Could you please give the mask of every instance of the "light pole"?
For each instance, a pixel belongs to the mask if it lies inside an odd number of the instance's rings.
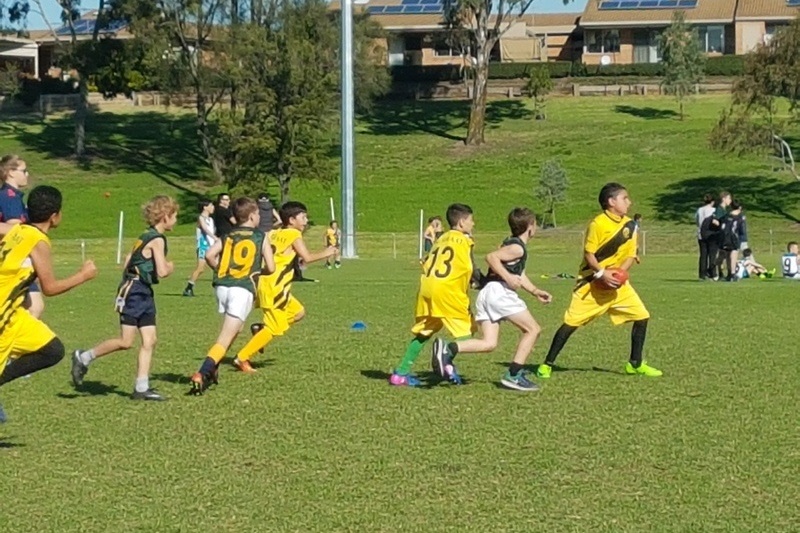
[[[354,153],[354,110],[353,65],[353,0],[341,0],[341,93],[342,97],[341,136],[342,151],[341,156],[341,205],[343,236],[342,257],[349,259],[356,258],[355,219],[355,176]]]

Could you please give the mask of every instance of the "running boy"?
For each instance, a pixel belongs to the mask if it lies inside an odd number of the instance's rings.
[[[197,265],[190,277],[186,287],[183,292],[183,296],[194,297],[193,291],[196,281],[203,272],[206,264],[205,257],[206,253],[216,240],[216,230],[213,215],[215,207],[211,200],[205,199],[199,202],[199,207],[200,213],[196,222],[197,260]]]
[[[514,208],[507,217],[512,236],[504,240],[499,249],[487,255],[486,260],[490,268],[485,280],[485,284],[479,293],[476,302],[476,320],[481,328],[483,338],[447,343],[440,339],[434,340],[432,366],[440,376],[446,377],[444,369],[451,365],[453,373],[458,374],[452,361],[458,353],[486,353],[494,351],[497,345],[501,321],[506,320],[515,325],[522,333],[515,353],[508,370],[501,380],[501,384],[508,388],[523,391],[535,391],[539,388],[527,378],[522,370],[541,330],[525,304],[516,291],[522,288],[546,305],[553,299],[550,294],[535,287],[525,273],[527,255],[527,244],[536,232],[535,214],[526,208]]]
[[[588,226],[584,247],[584,258],[581,264],[579,278],[564,318],[564,322],[555,335],[544,363],[537,368],[537,375],[541,378],[549,378],[558,355],[571,335],[580,327],[607,313],[614,325],[633,322],[630,359],[625,368],[625,373],[657,377],[662,375],[661,371],[647,365],[641,358],[646,335],[649,313],[630,283],[618,283],[614,269],[627,270],[635,263],[637,242],[634,222],[626,216],[631,203],[627,190],[619,183],[608,183],[602,187],[598,199],[603,212],[595,217]]]
[[[178,204],[169,196],[156,196],[143,207],[144,218],[149,227],[137,240],[131,252],[126,258],[122,281],[117,292],[115,310],[119,313],[120,337],[106,340],[89,350],[74,350],[71,371],[72,380],[75,387],[80,387],[91,363],[97,359],[117,351],[131,349],[138,330],[141,339],[134,390],[131,398],[135,400],[150,400],[161,401],[167,399],[150,388],[149,377],[152,357],[156,342],[156,310],[153,286],[173,272],[174,264],[166,259],[167,247],[165,232],[172,230],[177,220]]]
[[[341,242],[341,233],[337,221],[332,220],[329,227],[326,231],[324,239],[324,245],[327,247],[334,247],[336,251],[335,255],[333,256],[334,260],[334,265],[336,269],[341,268],[341,254],[340,250]],[[327,269],[331,269],[330,258],[327,258],[325,264]]]
[[[447,210],[446,217],[451,229],[436,240],[430,252],[424,260],[415,312],[416,322],[411,331],[415,335],[399,365],[390,376],[390,384],[396,386],[420,386],[420,380],[410,372],[424,345],[429,339],[444,327],[456,341],[469,339],[473,330],[473,323],[468,292],[474,269],[472,254],[474,243],[471,235],[474,225],[472,208],[463,204],[451,204]],[[457,385],[462,381],[451,363],[441,370],[441,374]]]
[[[251,329],[255,334],[238,353],[235,360],[239,370],[249,373],[257,372],[250,364],[250,360],[256,352],[263,350],[274,337],[281,336],[293,325],[304,318],[305,310],[301,303],[291,294],[295,257],[299,256],[307,264],[333,257],[337,251],[333,246],[317,253],[309,252],[301,235],[308,224],[307,209],[303,203],[290,201],[284,204],[279,211],[282,227],[269,233],[269,241],[273,252],[275,267],[274,272],[260,277],[257,284],[257,296],[259,307],[264,311],[264,324]]]
[[[62,196],[59,190],[49,186],[38,186],[31,191],[28,202],[28,223],[14,225],[0,243],[0,302],[0,360],[0,386],[11,381],[57,364],[64,356],[65,350],[61,340],[42,322],[33,316],[23,305],[28,288],[37,277],[46,296],[57,296],[96,277],[96,267],[92,261],[85,262],[79,272],[63,280],[56,279],[53,270],[48,233],[61,223]],[[6,416],[0,405],[0,422],[5,422]]]
[[[210,349],[198,372],[191,377],[192,394],[202,394],[210,383],[217,383],[218,365],[242,329],[245,322],[252,309],[256,290],[256,278],[260,275],[267,275],[275,272],[275,265],[270,244],[264,233],[258,229],[260,221],[260,212],[258,204],[252,199],[243,197],[235,200],[231,209],[238,225],[223,239],[216,242],[206,253],[206,261],[215,270],[213,283],[218,301],[218,312],[224,316],[221,330],[214,344]],[[249,362],[234,359],[233,364],[242,371],[253,372]]]

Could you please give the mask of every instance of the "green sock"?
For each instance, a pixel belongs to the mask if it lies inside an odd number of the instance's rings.
[[[429,338],[418,336],[411,341],[399,366],[394,370],[398,374],[405,375],[409,373],[413,364],[420,354],[425,342],[429,341]]]

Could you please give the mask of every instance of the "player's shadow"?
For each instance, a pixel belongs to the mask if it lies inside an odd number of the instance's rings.
[[[624,375],[624,372],[594,366],[589,368],[577,367],[565,367],[554,365],[552,367],[552,371],[557,373],[566,372],[594,372]],[[540,365],[538,364],[523,365],[523,369],[535,376]],[[509,362],[498,362],[497,365],[507,368],[509,367]]]
[[[442,378],[433,372],[425,371],[416,374],[421,381],[421,385],[413,388],[424,389],[431,389],[442,383],[448,383]],[[385,371],[375,370],[361,370],[361,375],[369,379],[381,381],[387,384],[391,375]],[[464,385],[468,384],[467,380],[464,380]]]
[[[84,381],[81,386],[76,389],[74,393],[58,393],[57,397],[64,399],[73,399],[90,396],[104,396],[115,395],[123,397],[130,397],[130,391],[123,390],[115,385],[107,385],[97,381]]]
[[[160,381],[172,383],[177,384],[189,384],[190,380],[189,376],[184,375],[175,373],[162,373],[158,374],[152,374],[152,381]]]
[[[7,437],[0,437],[0,449],[9,449],[13,448],[24,447],[25,445],[26,444],[17,443],[9,441]]]

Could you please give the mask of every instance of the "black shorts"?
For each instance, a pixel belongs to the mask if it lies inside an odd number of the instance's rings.
[[[121,286],[119,294],[124,295],[124,304],[120,313],[120,324],[139,328],[156,325],[156,310],[153,291],[151,287],[138,280],[133,280],[130,287],[126,289],[124,282]]]

